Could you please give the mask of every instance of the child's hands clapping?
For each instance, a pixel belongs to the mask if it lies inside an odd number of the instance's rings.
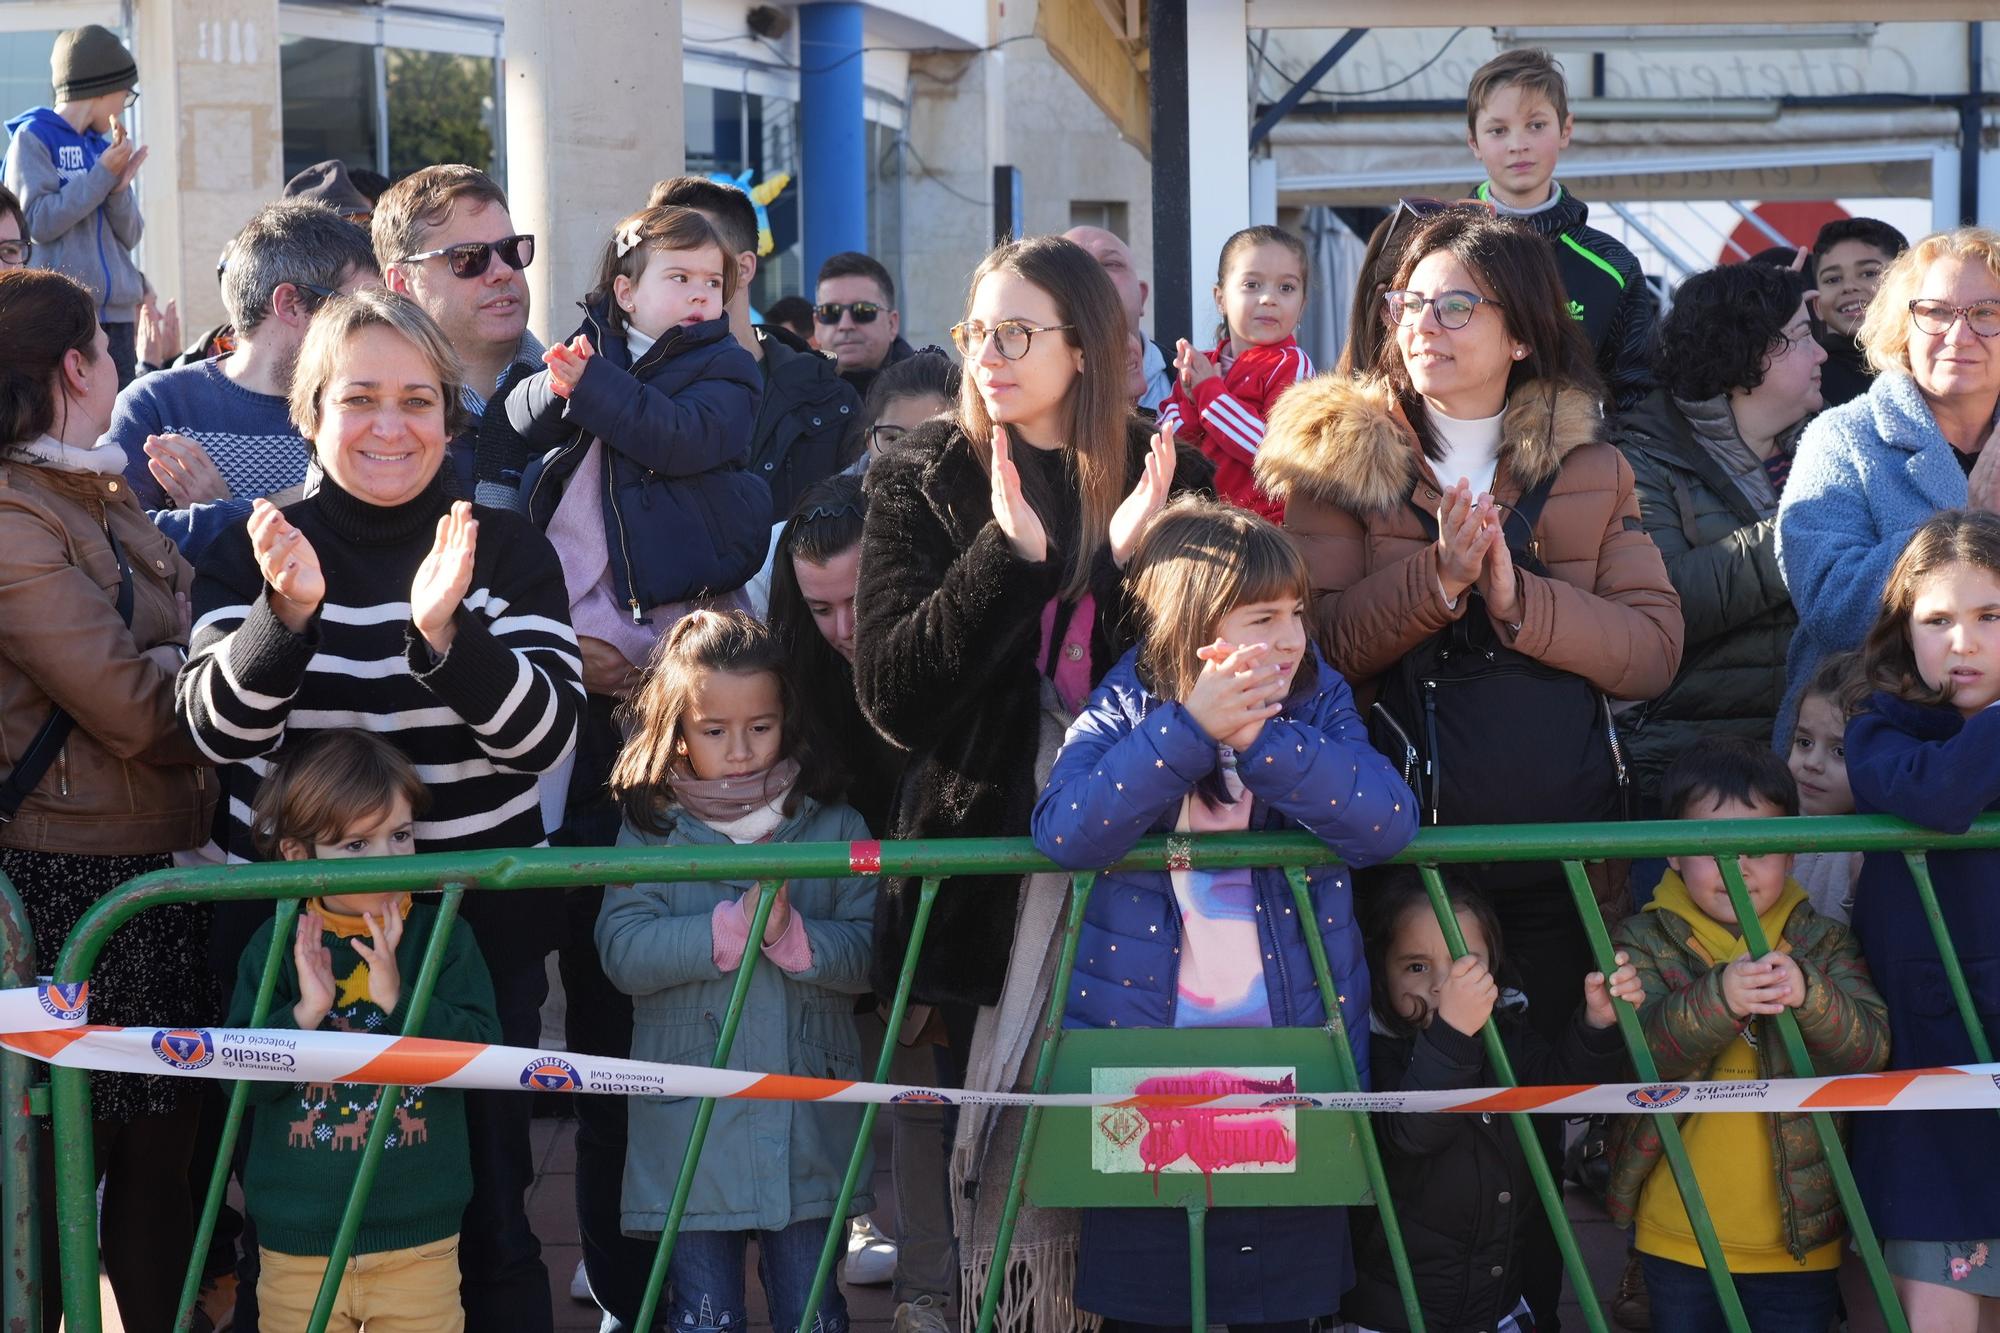
[[[1616,1020],[1613,999],[1622,1000],[1636,1007],[1643,1003],[1644,991],[1635,968],[1629,963],[1629,955],[1621,951],[1613,956],[1617,967],[1608,980],[1602,972],[1590,972],[1584,980],[1585,1024],[1596,1029],[1607,1029],[1615,1025]]]
[[[293,945],[293,958],[299,978],[300,996],[293,1009],[294,1023],[300,1031],[315,1031],[332,1008],[336,994],[330,952],[321,942],[324,923],[317,911],[307,910],[298,915]]]
[[[578,334],[568,344],[553,346],[545,350],[543,359],[550,372],[550,385],[553,392],[567,400],[581,380],[586,362],[596,354],[588,335]]]
[[[1178,340],[1175,360],[1180,388],[1191,398],[1196,387],[1206,381],[1217,377],[1220,373],[1211,359],[1184,339]]]
[[[1280,669],[1268,644],[1232,645],[1221,639],[1196,651],[1205,666],[1183,705],[1203,731],[1217,743],[1241,750],[1254,742],[1266,721],[1280,712],[1290,681]]]
[[[1775,1015],[1787,1007],[1798,1007],[1805,999],[1804,977],[1796,962],[1780,953],[1774,952],[1754,960],[1746,956],[1729,963],[1724,970],[1721,984],[1725,1003],[1733,1017],[1744,1019],[1758,1015]]]
[[[789,903],[789,882],[785,881],[778,887],[763,935],[763,944],[767,946],[776,944],[789,928],[794,913]],[[746,925],[753,924],[761,895],[761,884],[753,884],[741,901]]]
[[[1475,1036],[1488,1020],[1497,1001],[1499,991],[1497,983],[1484,962],[1474,954],[1468,954],[1455,960],[1439,992],[1436,1015],[1464,1036]]]
[[[357,937],[349,942],[369,967],[369,993],[371,1001],[386,1013],[394,1013],[400,998],[400,975],[396,955],[404,924],[402,914],[391,905],[380,914],[364,913],[364,921],[369,931],[370,943],[365,943]]]

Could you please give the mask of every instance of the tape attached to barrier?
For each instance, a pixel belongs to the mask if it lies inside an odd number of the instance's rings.
[[[2000,1109],[2000,1063],[1856,1075],[1716,1082],[1628,1083],[1377,1093],[1320,1092],[1239,1077],[1224,1069],[1190,1071],[1166,1093],[1013,1093],[828,1079],[620,1059],[485,1044],[343,1032],[221,1028],[128,1028],[87,1025],[88,984],[0,990],[0,1047],[56,1065],[103,1071],[295,1083],[388,1083],[468,1089],[811,1102],[1069,1107],[1129,1106],[1239,1111],[1275,1108],[1374,1112],[1559,1114]]]

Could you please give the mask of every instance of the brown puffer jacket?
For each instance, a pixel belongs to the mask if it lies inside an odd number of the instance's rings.
[[[1465,612],[1469,597],[1447,609],[1439,582],[1436,545],[1404,500],[1415,476],[1415,503],[1435,511],[1442,498],[1437,478],[1390,386],[1383,381],[1324,374],[1294,387],[1274,407],[1254,471],[1260,488],[1287,503],[1285,525],[1305,554],[1315,594],[1314,621],[1323,651],[1358,691]],[[1641,525],[1631,468],[1609,443],[1595,399],[1580,391],[1531,383],[1519,386],[1508,401],[1493,494],[1508,505],[1553,471],[1557,478],[1534,530],[1539,557],[1553,578],[1520,571],[1522,620],[1518,633],[1498,626],[1502,641],[1529,657],[1584,678],[1614,699],[1646,699],[1667,688],[1678,667],[1684,634],[1678,599],[1657,549]]]
[[[76,721],[62,752],[11,822],[0,826],[0,845],[21,849],[95,855],[130,855],[192,848],[206,842],[219,785],[175,713],[172,654],[147,651],[188,642],[174,594],[191,592],[193,572],[170,539],[153,526],[119,474],[75,473],[17,461],[0,463],[0,763],[8,771],[59,703]],[[116,613],[119,569],[104,532],[107,521],[117,534],[132,572],[135,599],[130,630]]]

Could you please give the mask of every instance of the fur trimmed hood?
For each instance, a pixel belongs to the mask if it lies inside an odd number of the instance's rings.
[[[1415,434],[1388,381],[1329,372],[1314,377],[1289,389],[1270,411],[1265,439],[1254,466],[1257,483],[1267,494],[1286,500],[1301,496],[1357,514],[1379,513],[1399,505],[1408,492],[1419,454]],[[1585,391],[1536,381],[1522,385],[1509,397],[1503,421],[1501,458],[1510,476],[1525,489],[1553,473],[1570,452],[1605,438],[1606,428],[1598,402]]]

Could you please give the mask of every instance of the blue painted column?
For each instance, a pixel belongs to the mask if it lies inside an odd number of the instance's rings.
[[[821,0],[800,6],[800,121],[804,283],[809,300],[821,262],[840,251],[867,249],[867,173],[863,103],[863,5],[852,0]]]

